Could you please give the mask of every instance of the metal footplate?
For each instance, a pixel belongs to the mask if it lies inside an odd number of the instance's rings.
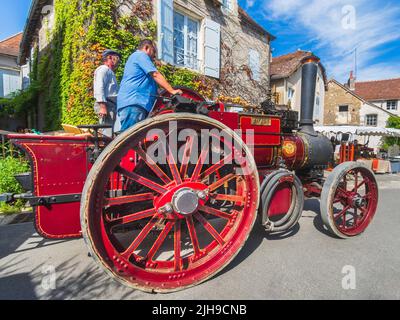
[[[0,195],[0,202],[4,202],[9,203],[18,200],[22,200],[29,201],[29,204],[34,207],[41,206],[48,206],[52,205],[69,203],[80,202],[81,198],[81,194],[67,194],[63,195],[45,196],[41,196],[37,197],[30,193],[26,193],[22,194],[4,194]]]

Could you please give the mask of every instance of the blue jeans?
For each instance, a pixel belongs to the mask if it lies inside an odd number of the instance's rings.
[[[121,128],[120,131],[121,133],[125,131],[133,126],[139,122],[144,120],[146,119],[148,115],[148,111],[139,106],[132,105],[134,106],[131,106],[125,107],[119,110],[118,111],[118,116],[120,120],[121,124]]]

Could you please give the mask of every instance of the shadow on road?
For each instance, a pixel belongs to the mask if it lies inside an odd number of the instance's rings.
[[[34,300],[38,299],[53,300],[80,299],[96,299],[100,297],[115,297],[117,292],[119,299],[133,298],[139,292],[127,288],[112,280],[102,271],[98,267],[95,263],[82,267],[82,256],[76,256],[54,266],[44,263],[34,267],[29,273],[24,272],[18,273],[19,269],[26,268],[26,259],[13,260],[7,264],[0,265],[0,269],[2,272],[0,279],[0,299],[7,300]],[[49,288],[49,282],[52,276],[55,280],[54,285],[54,289]],[[52,275],[48,266],[52,267],[55,272]]]
[[[247,241],[242,249],[233,261],[223,270],[219,273],[216,277],[228,272],[233,269],[239,265],[245,260],[261,245],[264,240],[275,241],[290,238],[298,234],[301,228],[301,222],[295,225],[295,227],[288,231],[283,233],[271,234],[267,233],[261,225],[260,219],[257,219],[256,223]],[[320,213],[320,203],[319,199],[307,199],[304,204],[304,211],[312,211],[316,215],[308,216],[304,216],[303,212],[303,217],[313,218],[313,223],[316,229],[323,234],[334,238],[325,227],[322,221]]]
[[[33,223],[29,222],[30,223],[26,223],[4,226],[0,227],[0,259],[4,258],[11,254],[16,253],[20,253],[25,251],[29,251],[34,249],[46,247],[56,245],[65,242],[72,241],[70,240],[59,240],[53,241],[45,239],[38,235],[34,229]],[[24,248],[18,249],[23,245]]]

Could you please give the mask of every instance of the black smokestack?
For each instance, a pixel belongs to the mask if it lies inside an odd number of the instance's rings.
[[[316,83],[318,68],[318,60],[314,59],[310,59],[305,62],[302,68],[301,110],[301,118],[300,120],[301,132],[313,135],[316,135],[314,128],[313,116],[314,112],[315,97],[316,87]]]

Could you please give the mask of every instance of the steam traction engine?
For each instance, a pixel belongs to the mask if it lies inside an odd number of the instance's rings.
[[[325,179],[324,172],[333,156],[332,142],[314,131],[312,119],[318,61],[311,60],[303,65],[301,120],[299,127],[297,113],[277,110],[267,103],[253,113],[226,112],[223,104],[207,102],[195,92],[186,89],[182,96],[170,97],[165,93],[155,107],[152,117],[111,140],[94,135],[90,137],[60,136],[9,135],[10,139],[30,156],[32,164],[32,184],[24,195],[5,195],[2,200],[27,199],[35,208],[36,228],[43,237],[52,239],[84,237],[91,254],[97,262],[111,277],[128,286],[150,292],[168,292],[180,290],[203,282],[224,268],[240,251],[258,218],[268,232],[287,232],[299,222],[303,209],[304,197],[320,197],[322,219],[327,229],[337,237],[347,238],[359,235],[368,227],[377,209],[378,189],[373,173],[362,165],[351,162],[341,164]],[[89,126],[97,132],[98,126]]]

